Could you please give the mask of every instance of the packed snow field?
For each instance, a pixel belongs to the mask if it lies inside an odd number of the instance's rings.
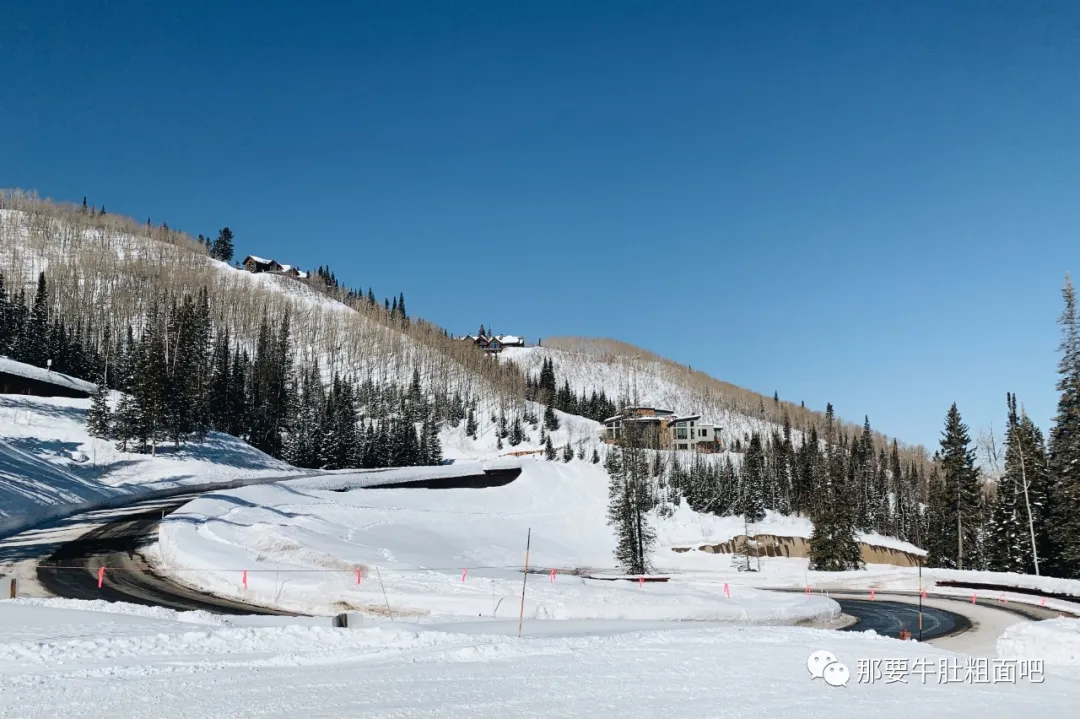
[[[965,667],[966,658],[924,645],[888,640],[873,635],[787,627],[741,627],[613,621],[526,623],[526,637],[516,638],[516,622],[490,621],[439,626],[370,619],[350,629],[331,629],[325,619],[213,616],[118,604],[56,600],[0,601],[0,676],[0,717],[80,716],[119,719],[143,716],[228,717],[468,717],[635,716],[828,717],[832,719],[909,716],[1015,718],[1037,710],[1068,717],[1080,703],[1080,685],[1068,671],[1046,667],[1006,683],[950,679],[950,667]],[[808,672],[808,657],[826,649],[850,670],[847,686],[831,686]],[[879,670],[888,661],[906,665],[905,682],[887,680]],[[547,628],[542,635],[529,635],[533,624]]]
[[[0,533],[8,533],[89,507],[134,500],[151,493],[251,479],[302,475],[307,473],[271,457],[230,435],[211,432],[204,441],[175,450],[170,446],[161,446],[155,456],[120,451],[114,442],[90,437],[84,423],[90,400],[0,394]]]
[[[551,619],[723,620],[758,623],[825,622],[838,617],[838,605],[822,597],[766,592],[714,582],[647,583],[595,580],[580,576],[612,568],[613,535],[606,521],[608,486],[603,468],[582,462],[564,463],[524,459],[520,478],[505,486],[482,489],[360,489],[371,482],[369,473],[341,474],[244,488],[202,496],[168,517],[160,526],[156,557],[160,565],[182,583],[216,594],[308,614],[360,610],[430,621],[454,618],[511,617],[519,610],[526,545],[531,528],[529,566],[538,573],[529,583],[525,601],[525,617]]]

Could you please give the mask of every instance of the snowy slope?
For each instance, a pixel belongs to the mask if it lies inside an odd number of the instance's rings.
[[[162,446],[156,456],[120,452],[113,442],[89,437],[85,427],[85,415],[90,400],[0,395],[0,533],[6,533],[84,508],[133,499],[150,493],[240,480],[279,476],[299,476],[304,472],[272,458],[231,436],[212,432],[203,443],[189,444],[179,451]]]
[[[565,379],[576,393],[604,390],[608,397],[614,401],[624,398],[641,405],[670,409],[676,412],[701,414],[703,421],[723,427],[722,438],[731,443],[736,437],[745,440],[754,432],[768,432],[777,427],[773,423],[730,409],[731,399],[714,388],[695,383],[689,379],[689,374],[676,371],[671,364],[644,358],[634,359],[534,346],[523,348],[508,348],[503,351],[504,358],[517,364],[537,377],[546,358],[554,361],[557,380],[560,387]],[[802,436],[796,432],[794,436],[797,440]]]
[[[347,609],[421,617],[488,617],[500,606],[505,617],[517,606],[527,537],[531,529],[529,565],[542,574],[531,583],[524,610],[527,617],[551,619],[719,619],[767,623],[830,619],[839,613],[835,604],[823,598],[764,593],[742,587],[727,598],[722,585],[680,582],[646,584],[587,580],[564,572],[612,569],[613,536],[606,520],[608,481],[600,466],[575,461],[569,464],[526,459],[519,479],[505,486],[486,489],[415,490],[409,489],[334,491],[328,479],[299,480],[212,494],[191,502],[162,522],[157,553],[162,567],[185,583],[220,594],[303,612],[330,613]]]
[[[440,717],[607,717],[626,716],[841,719],[932,717],[936,719],[1013,719],[1036,712],[1068,718],[1080,703],[1078,675],[1051,668],[1010,682],[949,681],[949,667],[964,667],[965,658],[930,646],[869,635],[789,627],[721,627],[689,623],[607,622],[525,622],[525,638],[517,639],[517,623],[481,618],[469,624],[430,626],[367,619],[361,627],[333,630],[321,621],[278,618],[218,617],[97,603],[0,601],[0,716],[130,719],[148,716],[223,717]],[[818,650],[828,650],[851,671],[848,685],[836,688],[810,676],[806,659]],[[885,661],[908,667],[904,681],[869,680],[859,667],[882,666]]]

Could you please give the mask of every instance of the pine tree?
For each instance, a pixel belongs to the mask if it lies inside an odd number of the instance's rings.
[[[1054,529],[1051,552],[1048,562],[1055,575],[1067,578],[1080,578],[1080,317],[1071,278],[1067,276],[1063,294],[1065,307],[1058,320],[1062,330],[1057,388],[1059,399],[1049,444],[1050,502],[1050,524]]]
[[[594,446],[592,453],[591,460],[591,464],[600,464],[600,459],[598,451]]]
[[[740,474],[740,514],[743,514],[747,523],[754,523],[762,521],[765,517],[765,510],[763,496],[763,488],[765,481],[765,458],[759,433],[754,433],[751,439]]]
[[[86,424],[88,433],[93,437],[102,438],[110,438],[112,431],[112,419],[108,401],[109,392],[103,377],[98,383],[92,398],[90,407],[88,411]]]
[[[545,408],[544,417],[544,428],[549,431],[554,431],[559,429],[560,425],[559,421],[551,405],[547,405]]]
[[[574,456],[574,452],[571,445],[568,441],[563,450],[563,454],[562,458],[565,463],[568,463],[573,460]]]
[[[226,226],[219,231],[219,234],[212,247],[211,256],[216,259],[226,262],[231,262],[234,255],[234,246],[233,242],[234,238],[232,231]]]
[[[640,433],[635,431],[627,431],[620,446],[609,453],[609,458],[619,455],[607,464],[609,476],[609,524],[614,528],[616,537],[615,557],[617,562],[628,574],[641,575],[648,573],[651,568],[650,556],[655,544],[656,537],[646,515],[655,505],[648,473],[648,463]]]
[[[549,436],[546,437],[544,445],[545,458],[550,461],[554,461],[557,457],[556,451],[554,448],[549,434]]]
[[[847,468],[847,459],[844,446],[840,440],[832,406],[828,404],[826,410],[824,434],[824,457],[823,480],[817,491],[818,496],[811,512],[813,529],[809,542],[809,565],[811,569],[823,571],[842,571],[862,568],[861,552],[855,536],[855,527],[857,508],[851,496],[851,488],[846,486]]]
[[[468,436],[475,440],[477,437],[478,427],[474,412],[472,408],[470,408],[467,415],[465,433]]]
[[[954,403],[948,412],[941,441],[940,458],[942,489],[941,525],[940,530],[943,534],[940,538],[942,553],[937,559],[941,566],[963,569],[965,553],[971,553],[974,548],[979,527],[978,519],[981,495],[978,471],[975,465],[975,452],[971,445],[967,426],[963,424],[959,411]]]

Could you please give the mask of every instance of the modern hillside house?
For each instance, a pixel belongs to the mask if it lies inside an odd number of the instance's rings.
[[[650,443],[660,449],[711,453],[721,450],[720,429],[713,424],[701,422],[701,415],[678,415],[671,410],[648,407],[626,407],[619,414],[605,420],[601,438],[606,443],[617,444],[623,440],[632,426],[641,430],[647,447]]]

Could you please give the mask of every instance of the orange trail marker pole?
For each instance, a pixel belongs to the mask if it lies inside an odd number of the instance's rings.
[[[103,581],[105,570],[104,566],[99,567],[98,574],[98,588],[101,589],[103,585]]]

